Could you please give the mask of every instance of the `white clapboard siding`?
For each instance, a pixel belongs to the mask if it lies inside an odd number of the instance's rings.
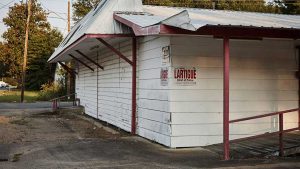
[[[138,64],[139,75],[138,80],[138,91],[139,95],[138,104],[138,134],[144,137],[157,142],[166,146],[170,146],[171,125],[170,123],[171,119],[169,111],[169,97],[168,86],[161,86],[160,78],[160,74],[162,66],[162,48],[166,46],[170,45],[169,37],[147,37],[139,39]]]
[[[104,67],[104,71],[98,68],[93,64],[86,60],[81,58],[87,64],[95,69],[94,73],[89,69],[79,64],[78,71],[79,73],[76,79],[76,91],[81,101],[81,103],[85,108],[85,113],[91,116],[116,126],[127,131],[131,131],[131,92],[132,82],[131,84],[132,69],[130,65],[110,51],[109,49],[103,47],[95,50],[89,55],[92,59]],[[131,60],[131,40],[127,40],[113,45],[127,57]]]
[[[209,145],[222,142],[223,120],[223,49],[222,40],[215,39],[207,37],[171,37],[172,68],[170,75],[171,81],[169,88],[169,111],[171,114],[172,124],[171,147],[187,147]],[[295,76],[295,72],[298,68],[298,64],[295,59],[294,41],[265,39],[261,41],[230,40],[230,52],[231,56],[230,65],[230,119],[235,119],[279,111],[298,107],[298,81]],[[230,139],[235,139],[278,130],[278,116],[273,116],[260,119],[237,123],[230,125]],[[177,67],[197,68],[197,76],[196,85],[190,86],[181,86],[176,84],[173,75],[173,70]],[[298,122],[297,112],[284,115],[285,129],[289,128],[296,127]],[[141,84],[146,87],[158,85],[159,80],[146,84]]]

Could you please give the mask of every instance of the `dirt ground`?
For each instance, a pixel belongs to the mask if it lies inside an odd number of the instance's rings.
[[[44,168],[48,169],[83,168],[170,168],[247,168],[300,168],[300,157],[277,158],[267,159],[248,159],[240,160],[222,161],[218,155],[202,148],[184,149],[169,149],[146,140],[118,130],[98,121],[82,115],[73,113],[52,113],[47,110],[0,110],[0,169],[20,168],[25,169],[40,169]]]

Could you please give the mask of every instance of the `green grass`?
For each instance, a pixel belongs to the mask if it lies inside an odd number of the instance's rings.
[[[21,92],[19,91],[0,91],[0,102],[5,102],[9,103],[14,102],[20,102],[20,98]],[[25,95],[24,102],[33,102],[38,101],[38,97],[39,91],[25,91]]]

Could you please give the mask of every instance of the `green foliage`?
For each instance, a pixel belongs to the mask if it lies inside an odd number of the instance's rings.
[[[52,99],[66,95],[66,90],[63,85],[62,85],[58,83],[48,83],[43,85],[42,84],[41,90],[38,97],[38,100],[47,101],[51,100]]]
[[[36,90],[40,89],[41,85],[52,80],[53,79],[54,71],[53,66],[48,64],[47,60],[54,51],[54,50],[62,40],[62,34],[57,30],[51,28],[50,24],[47,20],[47,14],[37,2],[33,0],[32,9],[32,14],[29,27],[30,29],[29,34],[28,57],[28,64],[26,76],[26,88],[32,90]],[[0,44],[0,61],[4,60],[0,66],[0,71],[6,72],[1,76],[8,76],[12,77],[16,79],[20,79],[21,75],[23,60],[23,56],[25,36],[25,31],[26,21],[27,15],[26,4],[20,3],[16,4],[10,8],[8,14],[3,20],[3,21],[8,28],[6,32],[4,32],[3,37],[5,40],[5,42]]]
[[[19,102],[20,100],[20,96],[21,92],[19,91],[0,91],[0,103],[3,102],[9,102],[7,103],[15,102]],[[36,91],[25,91],[25,102],[35,102],[39,100],[37,100],[38,96],[38,92]]]
[[[300,1],[298,0],[274,0],[274,4],[276,4],[280,9],[282,13],[287,14],[300,14]]]
[[[74,9],[73,14],[73,20],[77,22],[78,21],[82,18],[93,8],[102,0],[78,0],[72,5]]]
[[[300,1],[298,0],[274,0],[273,4],[272,2],[267,3],[263,0],[143,0],[143,3],[147,5],[159,5],[179,7],[185,7],[200,8],[211,9],[215,6],[215,9],[224,10],[245,11],[258,12],[277,13],[294,14],[299,14],[300,10]]]

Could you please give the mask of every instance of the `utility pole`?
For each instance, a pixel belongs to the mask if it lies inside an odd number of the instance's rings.
[[[70,74],[71,73],[67,73],[66,79],[67,95],[70,95],[71,93],[72,79],[70,78],[72,78]],[[70,23],[71,17],[70,13],[71,9],[71,4],[70,0],[68,0],[68,24],[67,22],[68,26],[68,32],[70,32]],[[68,62],[67,64],[70,68],[71,66],[71,62]]]
[[[71,15],[70,17],[70,11],[71,5],[70,0],[68,0],[68,32],[70,32],[70,23],[71,17],[70,19]]]
[[[28,40],[29,32],[29,28],[31,13],[31,0],[27,0],[27,6],[28,14],[26,24],[26,31],[25,38],[24,55],[23,60],[22,77],[22,82],[21,97],[21,101],[23,104],[24,100],[25,83],[26,70],[27,66],[27,62],[28,46]]]

